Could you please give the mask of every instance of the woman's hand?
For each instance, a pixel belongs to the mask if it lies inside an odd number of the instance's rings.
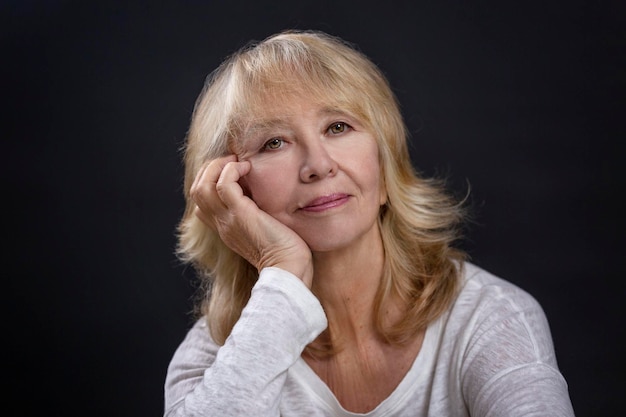
[[[203,166],[198,173],[190,190],[190,196],[197,205],[195,213],[205,224],[217,231],[226,245],[260,270],[265,267],[276,267],[286,270],[299,277],[310,289],[313,275],[312,255],[308,245],[292,230],[260,209],[251,198],[247,197],[239,182],[250,170],[251,166],[249,161],[238,162],[236,156],[232,155],[216,159]]]

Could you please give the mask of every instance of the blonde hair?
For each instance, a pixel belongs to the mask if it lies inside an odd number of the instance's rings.
[[[232,153],[232,144],[255,114],[262,114],[262,106],[269,98],[275,100],[294,95],[303,96],[327,106],[333,106],[356,117],[375,137],[378,143],[381,172],[388,196],[387,202],[381,209],[379,220],[385,252],[385,269],[376,301],[377,327],[382,337],[393,343],[401,343],[408,340],[446,309],[455,295],[465,254],[451,245],[460,237],[460,225],[465,213],[461,205],[445,192],[443,180],[419,177],[411,163],[407,143],[408,133],[396,98],[381,70],[355,47],[336,37],[316,31],[287,31],[272,36],[261,42],[249,44],[225,60],[208,78],[195,106],[185,145],[185,181],[184,192],[187,205],[178,229],[178,255],[183,261],[194,265],[200,276],[202,299],[198,304],[198,314],[206,315],[212,336],[220,344],[224,342],[245,306],[258,276],[256,269],[224,244],[216,233],[200,221],[194,214],[195,205],[189,195],[190,187],[202,164],[209,160]],[[385,323],[383,319],[384,307],[392,297],[398,297],[406,305],[404,318],[397,323]]]

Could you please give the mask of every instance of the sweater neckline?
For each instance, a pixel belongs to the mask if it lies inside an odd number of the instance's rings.
[[[298,379],[320,407],[325,409],[331,414],[338,417],[381,417],[391,415],[404,407],[406,402],[417,386],[426,382],[430,369],[433,364],[438,336],[441,325],[441,316],[427,327],[421,347],[408,372],[389,396],[368,413],[357,413],[348,411],[343,407],[330,389],[325,383],[310,367],[301,356],[293,366],[293,376]]]

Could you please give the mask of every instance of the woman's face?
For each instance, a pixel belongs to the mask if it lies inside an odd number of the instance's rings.
[[[242,179],[241,184],[260,208],[299,234],[314,252],[323,252],[346,248],[361,240],[379,236],[375,228],[380,207],[386,200],[386,193],[381,182],[377,142],[359,121],[338,110],[311,103],[304,99],[292,99],[279,105],[270,106],[260,120],[256,119],[239,140],[237,152],[240,161],[246,160],[251,162],[251,171]]]

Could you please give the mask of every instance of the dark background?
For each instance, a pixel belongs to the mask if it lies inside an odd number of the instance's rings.
[[[399,98],[412,135],[412,155],[417,167],[427,175],[449,175],[451,187],[461,194],[469,181],[477,219],[463,244],[477,264],[525,288],[541,302],[551,323],[557,355],[578,416],[612,416],[623,410],[625,393],[623,193],[622,150],[624,138],[625,41],[623,1],[417,1],[368,3],[359,1],[145,1],[105,2],[13,0],[0,2],[3,150],[4,295],[6,384],[5,404],[17,404],[21,415],[157,416],[163,413],[163,383],[169,358],[189,327],[194,274],[179,264],[173,254],[175,226],[183,210],[181,148],[193,105],[205,78],[225,56],[252,39],[259,40],[283,28],[321,29],[355,43],[386,72]]]

